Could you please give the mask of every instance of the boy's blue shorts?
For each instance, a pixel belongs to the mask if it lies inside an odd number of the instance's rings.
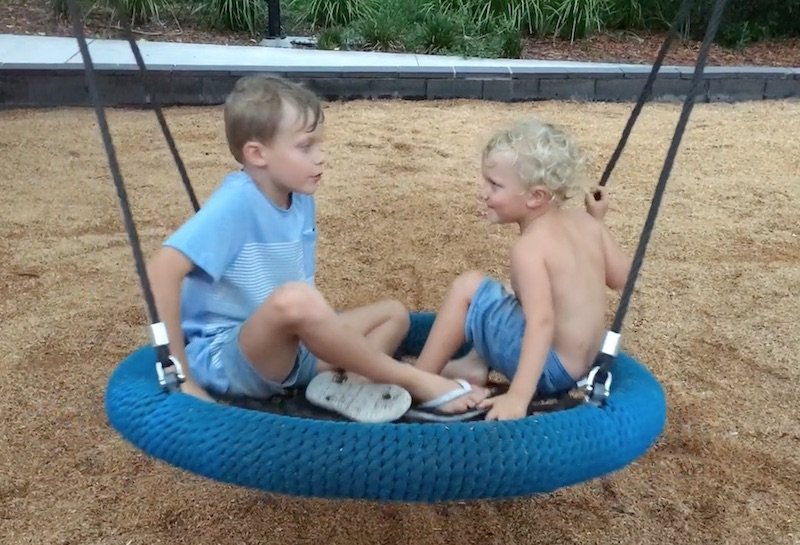
[[[288,376],[281,382],[272,381],[262,377],[242,352],[239,342],[239,335],[243,323],[216,335],[200,351],[192,350],[192,342],[187,348],[187,357],[192,362],[191,371],[195,380],[212,394],[233,398],[242,397],[265,399],[282,392],[286,388],[297,387],[307,385],[316,374],[317,368],[317,359],[301,342],[294,365]]]
[[[477,353],[490,368],[501,373],[510,380],[514,377],[518,366],[525,327],[525,318],[521,305],[514,295],[507,292],[503,285],[490,277],[485,277],[474,295],[468,310],[465,326],[466,341],[472,343]],[[548,396],[568,391],[576,386],[576,382],[565,370],[557,354],[551,349],[548,354],[543,372],[537,386],[537,395]]]

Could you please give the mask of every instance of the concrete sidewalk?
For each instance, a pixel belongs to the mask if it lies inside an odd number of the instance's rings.
[[[450,98],[474,98],[504,101],[558,99],[615,101],[636,100],[651,67],[646,65],[505,59],[470,59],[446,56],[368,52],[346,52],[264,47],[150,42],[137,40],[159,101],[165,104],[220,104],[237,78],[246,73],[269,72],[300,80],[326,99],[379,98],[431,99]],[[83,63],[75,38],[0,34],[0,103],[3,107],[88,105],[88,97],[83,78]],[[701,101],[725,101],[800,98],[800,68],[708,67],[697,98]],[[92,39],[87,41],[106,104],[118,106],[146,104],[145,94],[129,44],[123,40]],[[654,89],[654,100],[682,100],[689,90],[693,67],[663,66]]]

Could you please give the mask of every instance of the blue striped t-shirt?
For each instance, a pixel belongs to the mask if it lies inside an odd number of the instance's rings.
[[[200,210],[165,241],[164,245],[175,248],[196,265],[183,282],[181,298],[182,328],[188,342],[187,353],[192,372],[200,384],[216,384],[225,378],[219,363],[213,361],[208,347],[216,336],[246,321],[274,289],[290,281],[304,281],[313,285],[315,270],[315,204],[312,196],[294,193],[288,210],[280,208],[261,192],[249,175],[241,171],[229,174]]]

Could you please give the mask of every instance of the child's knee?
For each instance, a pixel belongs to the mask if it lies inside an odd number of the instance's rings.
[[[485,274],[479,271],[470,271],[460,275],[454,282],[453,286],[454,290],[461,296],[465,298],[471,299],[478,289],[485,277]]]
[[[298,326],[308,321],[322,319],[333,315],[333,311],[317,289],[303,282],[291,282],[281,286],[272,293],[269,298],[269,304],[272,312],[276,312],[288,325]]]
[[[398,327],[406,331],[410,328],[410,318],[409,309],[400,300],[386,300],[384,303],[389,319],[396,323]]]

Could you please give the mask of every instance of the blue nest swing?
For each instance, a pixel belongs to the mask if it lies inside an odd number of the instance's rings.
[[[156,352],[152,347],[142,347],[122,362],[110,378],[105,403],[111,424],[126,439],[150,455],[197,474],[228,483],[295,496],[425,502],[515,497],[548,492],[618,470],[644,454],[662,432],[666,416],[664,391],[650,372],[633,358],[620,353],[614,364],[614,392],[602,406],[586,403],[566,410],[536,414],[520,420],[501,422],[476,421],[453,424],[407,423],[371,424],[304,418],[205,402],[180,392],[166,393],[155,374]],[[433,313],[413,313],[411,331],[402,348],[408,355],[418,354],[433,322]]]
[[[435,501],[514,497],[547,492],[614,472],[643,455],[663,431],[667,407],[661,385],[641,363],[616,349],[620,331],[669,175],[703,75],[703,68],[727,0],[717,0],[686,99],[651,204],[610,334],[613,341],[604,347],[584,386],[587,401],[569,409],[532,414],[521,420],[496,422],[362,424],[244,408],[227,404],[205,402],[179,392],[166,343],[140,348],[119,364],[109,380],[105,403],[110,423],[123,437],[150,455],[187,470],[216,480],[272,492],[300,496],[431,502]],[[75,0],[67,0],[84,64],[88,88],[92,99],[152,323],[158,322],[139,244],[83,32],[79,9]],[[691,0],[684,0],[599,184],[605,186],[643,105],[648,99],[664,57],[688,13]],[[435,317],[430,313],[413,313],[411,330],[400,349],[408,355],[419,354]],[[200,208],[158,103],[150,91],[150,100],[195,209]],[[142,75],[147,71],[125,16],[122,24]],[[612,367],[614,380],[612,396],[608,394]]]

